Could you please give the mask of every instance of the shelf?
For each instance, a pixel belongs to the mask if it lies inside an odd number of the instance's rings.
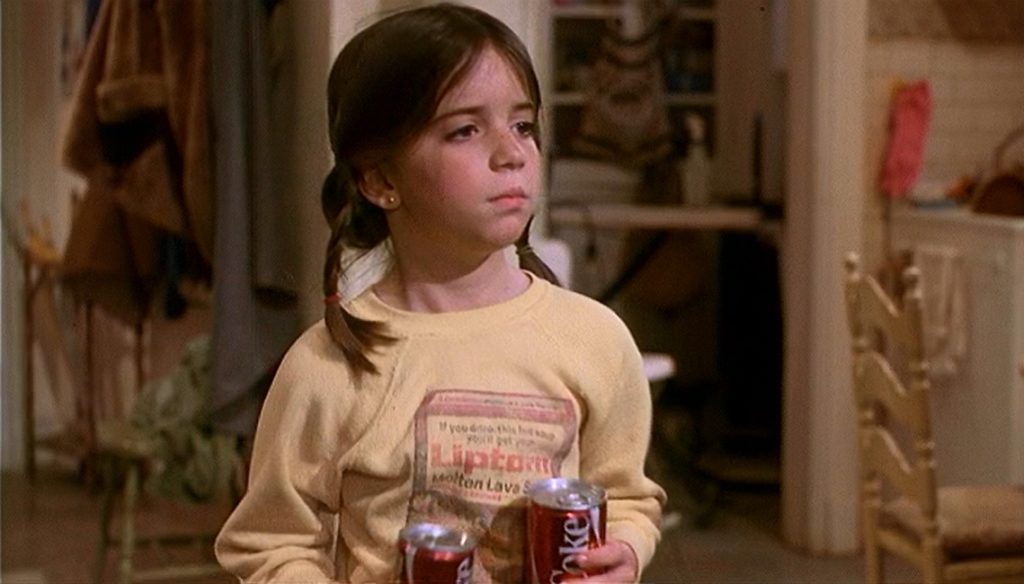
[[[609,229],[703,230],[735,230],[753,231],[763,228],[762,215],[756,207],[745,208],[712,206],[704,207],[690,207],[675,205],[644,205],[615,203],[563,206],[553,203],[549,211],[549,220],[555,226],[578,226]]]
[[[667,93],[665,97],[665,103],[669,106],[715,106],[716,96],[712,93],[698,93]],[[553,106],[583,106],[586,102],[586,97],[584,92],[580,91],[574,91],[570,92],[557,92],[553,94],[550,101]]]
[[[692,0],[676,3],[671,9],[671,16],[659,30],[660,37],[653,57],[660,72],[659,107],[665,111],[674,156],[686,151],[689,139],[685,118],[691,114],[700,115],[706,122],[706,141],[713,154],[716,146],[717,113],[724,97],[718,93],[716,50],[719,25],[717,8],[712,0]],[[573,142],[581,131],[588,104],[588,94],[593,89],[595,65],[600,59],[609,27],[615,28],[630,11],[624,10],[626,0],[548,0],[551,38],[551,93],[547,96],[550,128],[550,151],[555,160],[579,154]],[[603,68],[600,74],[612,76],[608,84],[613,84],[618,71],[612,66],[610,72]],[[648,20],[653,16],[645,10],[644,18]],[[639,119],[638,125],[651,122]],[[595,116],[605,115],[598,111]]]

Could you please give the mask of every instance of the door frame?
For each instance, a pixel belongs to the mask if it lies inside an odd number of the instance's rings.
[[[852,392],[851,361],[843,292],[842,257],[849,250],[862,250],[864,209],[868,188],[865,146],[865,104],[868,0],[777,0],[785,9],[788,136],[786,142],[786,216],[783,230],[782,269],[785,337],[782,487],[782,536],[789,544],[811,553],[829,554],[854,552],[859,546],[856,429]]]

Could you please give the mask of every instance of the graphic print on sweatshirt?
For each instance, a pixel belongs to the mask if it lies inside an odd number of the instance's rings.
[[[467,390],[435,390],[427,394],[416,413],[414,490],[409,512],[408,522],[428,521],[466,530],[478,539],[473,584],[523,582],[526,490],[531,482],[540,478],[562,475],[562,466],[576,438],[577,420],[572,401],[533,395],[495,393]]]

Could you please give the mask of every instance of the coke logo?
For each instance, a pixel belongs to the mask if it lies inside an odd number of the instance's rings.
[[[456,584],[470,584],[471,580],[473,562],[472,561],[472,556],[469,556],[462,560],[457,568]]]
[[[564,575],[585,576],[585,572],[578,567],[574,560],[576,555],[587,550],[589,546],[591,523],[587,517],[582,515],[570,515],[563,524],[562,541],[558,549],[560,569],[553,570],[549,579],[550,584],[558,584]]]

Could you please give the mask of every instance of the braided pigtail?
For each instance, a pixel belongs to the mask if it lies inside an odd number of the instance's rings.
[[[519,259],[519,264],[520,268],[529,271],[537,276],[558,286],[563,286],[554,273],[535,252],[529,242],[529,234],[533,218],[531,217],[522,233],[516,242],[516,252]]]
[[[384,332],[384,323],[357,318],[344,309],[339,288],[339,280],[342,274],[341,256],[347,240],[351,237],[348,233],[352,224],[352,204],[347,204],[350,199],[350,190],[354,188],[351,173],[342,171],[336,166],[328,175],[324,182],[321,198],[323,212],[330,227],[330,235],[327,246],[324,267],[323,289],[325,305],[324,320],[331,337],[344,354],[354,375],[365,373],[377,374],[378,370],[367,354],[379,346],[395,341]]]

